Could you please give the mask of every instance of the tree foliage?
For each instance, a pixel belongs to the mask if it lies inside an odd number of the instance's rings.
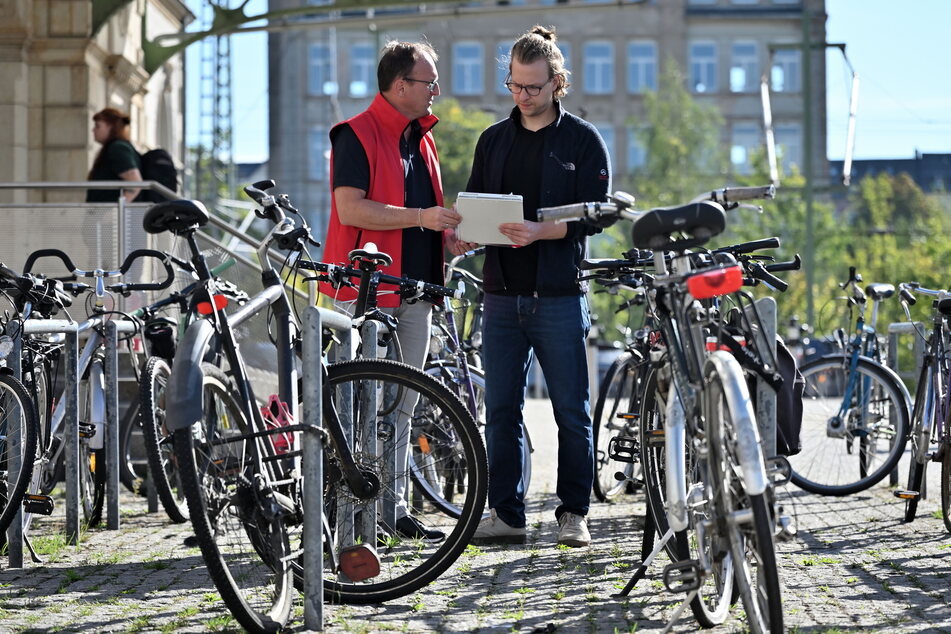
[[[464,190],[470,174],[475,146],[480,135],[494,120],[492,115],[478,109],[463,107],[457,100],[450,98],[440,98],[433,107],[433,112],[440,120],[434,131],[439,155],[445,201],[447,206],[451,206],[460,191]]]

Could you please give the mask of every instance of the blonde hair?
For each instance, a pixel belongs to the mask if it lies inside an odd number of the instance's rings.
[[[546,60],[549,70],[549,79],[558,77],[561,79],[553,94],[556,99],[565,96],[570,85],[568,78],[570,71],[565,68],[564,56],[556,44],[557,38],[554,26],[548,28],[537,25],[518,38],[511,49],[509,65],[509,69],[511,73],[511,64],[513,60],[523,64],[530,64],[540,59]]]

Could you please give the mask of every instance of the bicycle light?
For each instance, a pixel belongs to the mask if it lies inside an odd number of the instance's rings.
[[[743,282],[742,269],[739,265],[725,268],[712,270],[694,275],[687,279],[687,287],[690,295],[696,299],[707,299],[731,293],[741,289]]]
[[[209,315],[218,310],[220,310],[227,306],[228,302],[228,298],[224,295],[217,294],[212,296],[214,304],[213,306],[211,302],[205,301],[197,303],[196,308],[197,312],[202,315],[205,316]]]

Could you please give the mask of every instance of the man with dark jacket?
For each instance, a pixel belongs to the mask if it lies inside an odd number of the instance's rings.
[[[586,237],[599,229],[582,222],[559,223],[537,222],[537,208],[605,199],[610,185],[609,162],[604,142],[591,124],[565,111],[558,100],[566,93],[568,74],[553,31],[537,26],[516,41],[511,52],[509,77],[506,82],[516,104],[509,118],[490,126],[478,140],[467,192],[512,193],[523,195],[524,222],[499,225],[499,229],[516,247],[487,247],[483,272],[485,289],[484,342],[486,389],[486,435],[489,464],[488,516],[480,525],[473,539],[483,543],[520,543],[526,541],[525,494],[521,462],[523,437],[520,433],[526,381],[533,354],[537,355],[548,385],[558,431],[558,544],[584,547],[591,542],[586,520],[593,479],[593,450],[585,341],[590,325],[587,302],[576,272],[584,255]],[[452,234],[448,240],[451,251],[458,252],[472,245],[456,241]]]

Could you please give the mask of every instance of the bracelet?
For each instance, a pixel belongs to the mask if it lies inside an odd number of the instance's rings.
[[[421,208],[418,208],[417,213],[418,226],[422,231],[424,228],[421,223]]]

